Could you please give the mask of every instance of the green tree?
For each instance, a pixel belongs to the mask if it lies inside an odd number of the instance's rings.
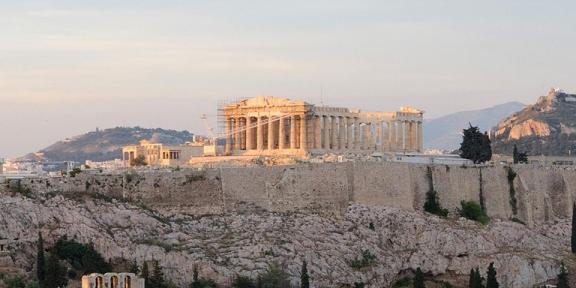
[[[44,283],[46,276],[46,269],[45,265],[46,265],[43,240],[41,232],[38,232],[37,251],[37,269],[36,274],[38,283],[40,288],[44,288]]]
[[[497,273],[493,263],[492,261],[489,265],[487,273],[486,286],[486,288],[499,288],[499,284],[497,280]]]
[[[140,271],[139,267],[136,261],[134,261],[136,260],[132,261],[129,272],[138,275]]]
[[[198,267],[194,265],[193,272],[193,281],[190,286],[192,288],[213,288],[217,287],[217,285],[215,281],[211,279],[199,277]]]
[[[260,274],[257,279],[257,288],[290,288],[290,283],[288,274],[280,267],[276,263],[268,266],[267,270]]]
[[[252,279],[248,277],[242,276],[236,276],[231,286],[233,288],[256,288],[256,285]]]
[[[413,287],[416,288],[424,288],[426,287],[424,281],[424,275],[421,269],[418,267],[416,270],[413,282]]]
[[[573,202],[573,208],[572,213],[573,211],[572,217],[571,236],[571,249],[572,253],[576,254],[576,202]]]
[[[423,207],[425,211],[445,218],[448,214],[448,210],[443,208],[442,207],[439,201],[439,199],[435,190],[434,187],[432,168],[428,166],[426,175],[428,179],[428,183],[429,187],[428,191],[426,194],[426,199]]]
[[[469,128],[463,130],[463,140],[460,147],[460,157],[471,160],[476,164],[483,163],[490,160],[492,156],[491,143],[487,133],[483,133],[475,126],[469,124]]]
[[[489,219],[485,214],[481,207],[477,202],[473,201],[461,201],[461,206],[460,215],[463,217],[467,218],[467,219],[479,222],[483,224],[487,224],[489,221]]]
[[[130,161],[130,165],[134,167],[135,166],[144,166],[148,165],[148,164],[144,155],[140,155],[134,158]]]
[[[568,274],[565,266],[564,263],[562,263],[560,268],[560,272],[558,275],[558,279],[557,288],[569,288],[568,278]]]
[[[150,281],[150,275],[148,265],[149,264],[145,261],[144,261],[141,272],[140,277],[145,280],[145,285],[148,286]]]
[[[471,288],[482,288],[484,287],[482,283],[482,277],[478,268],[474,269],[471,269],[470,274],[468,287]]]
[[[150,284],[151,285],[147,287],[156,288],[165,288],[166,286],[166,281],[164,277],[164,274],[161,267],[160,266],[158,261],[154,261],[153,267],[153,271],[152,275],[149,280]]]
[[[523,163],[528,163],[527,153],[525,152],[519,152],[516,144],[515,143],[513,150],[513,162],[514,164]]]
[[[309,288],[310,286],[310,278],[308,274],[307,265],[307,264],[306,260],[304,260],[302,265],[300,279],[301,284],[300,285],[301,288]]]
[[[13,277],[9,277],[4,279],[4,282],[7,288],[25,288],[25,284],[23,280],[20,276],[15,276]]]
[[[46,262],[46,275],[44,284],[44,288],[52,288],[65,287],[68,282],[66,275],[67,269],[63,266],[61,264],[58,258],[54,254],[50,254]]]

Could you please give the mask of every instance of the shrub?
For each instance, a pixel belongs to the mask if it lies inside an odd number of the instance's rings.
[[[513,215],[517,215],[517,204],[516,193],[514,185],[514,181],[517,176],[517,173],[513,171],[512,167],[508,167],[507,170],[507,176],[509,187],[509,201],[513,214]]]
[[[85,273],[90,273],[94,272],[99,273],[111,272],[111,265],[107,262],[104,259],[95,249],[92,245],[88,245],[79,243],[74,240],[69,240],[65,237],[61,237],[56,243],[54,250],[56,254],[60,259],[67,260],[75,269],[83,271]]]
[[[362,255],[360,258],[353,260],[350,262],[350,266],[355,269],[360,269],[371,266],[375,264],[377,259],[375,255],[374,255],[368,250],[364,250],[362,251]]]
[[[427,175],[426,173],[428,179],[429,189],[426,195],[426,199],[423,207],[426,212],[434,214],[445,218],[448,214],[448,210],[443,208],[440,203],[438,198],[437,193],[434,189],[433,177],[431,168],[427,166]]]
[[[257,287],[262,288],[290,288],[289,274],[276,264],[273,264],[268,267],[266,271],[258,275],[257,282]]]
[[[256,288],[256,285],[252,279],[248,277],[242,276],[236,276],[232,283],[231,288]]]
[[[481,208],[481,207],[477,202],[473,201],[462,201],[461,203],[461,207],[460,214],[461,216],[467,218],[467,219],[479,222],[483,224],[487,224],[489,222],[489,218],[485,215]]]
[[[13,276],[15,277],[11,277],[4,279],[4,284],[5,284],[7,288],[25,288],[25,284],[23,280],[20,276]]]
[[[74,168],[70,171],[69,172],[69,176],[71,177],[75,177],[83,171],[79,168]]]
[[[406,277],[402,278],[393,283],[392,288],[405,288],[412,287],[412,278],[410,277]]]

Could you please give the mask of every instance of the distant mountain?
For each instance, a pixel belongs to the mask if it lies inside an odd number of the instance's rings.
[[[121,158],[121,150],[123,146],[137,144],[142,140],[150,140],[151,142],[160,143],[171,145],[182,144],[191,140],[194,135],[187,131],[180,131],[161,129],[159,128],[151,129],[136,127],[131,128],[125,127],[110,128],[112,129],[98,130],[94,131],[61,141],[39,151],[34,155],[42,155],[46,160],[59,161],[72,161],[83,162],[86,160],[103,161]]]
[[[447,150],[453,150],[458,149],[462,140],[461,134],[463,129],[467,128],[470,122],[473,126],[478,126],[482,131],[486,131],[497,124],[499,120],[514,112],[521,110],[525,105],[518,102],[511,102],[484,109],[453,113],[442,117],[430,120],[425,122],[423,134],[424,138],[424,144],[426,148],[433,148]]]
[[[519,150],[528,153],[528,155],[566,155],[576,153],[576,94],[570,94],[558,89],[551,89],[547,96],[541,96],[535,104],[527,106],[522,110],[509,116],[500,122],[493,130],[493,149],[495,153],[506,154],[511,154],[514,146],[517,145]]]

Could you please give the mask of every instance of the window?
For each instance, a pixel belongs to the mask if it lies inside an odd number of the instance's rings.
[[[103,280],[101,276],[98,276],[96,279],[96,288],[103,288]]]
[[[125,276],[124,287],[125,288],[130,288],[131,286],[131,277],[129,276]]]

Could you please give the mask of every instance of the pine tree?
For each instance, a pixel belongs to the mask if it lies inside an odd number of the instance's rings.
[[[558,275],[558,279],[557,288],[569,288],[568,279],[568,274],[565,267],[564,263],[561,264],[560,272]]]
[[[486,288],[499,288],[499,284],[496,277],[497,273],[493,262],[491,262],[488,268],[487,275],[486,284]]]
[[[306,259],[305,261],[304,259],[302,266],[300,278],[301,278],[301,288],[309,288],[310,286],[310,278],[308,274],[307,265]]]
[[[46,275],[44,283],[44,288],[52,288],[65,287],[69,281],[66,276],[66,272],[67,272],[65,267],[61,265],[58,259],[55,255],[50,254],[47,260],[46,265]]]
[[[133,273],[137,275],[140,271],[139,267],[136,261],[134,260],[131,264],[129,272],[132,273]]]
[[[573,203],[573,208],[572,213],[573,211],[572,218],[571,237],[571,249],[572,253],[576,254],[576,202]]]
[[[482,282],[482,278],[480,274],[480,272],[478,268],[474,269],[471,269],[470,273],[469,282],[469,288],[483,288]]]
[[[151,275],[150,280],[150,287],[155,288],[164,288],[166,287],[166,283],[164,277],[164,275],[158,261],[154,261],[152,277]]]
[[[149,285],[150,279],[150,275],[148,265],[146,261],[145,260],[142,267],[141,273],[140,275],[143,280],[144,278],[145,284],[145,286],[150,287]]]
[[[424,281],[424,277],[423,273],[420,268],[417,268],[414,278],[413,288],[426,288]]]
[[[46,266],[45,268],[46,263],[45,259],[44,250],[43,240],[41,232],[38,232],[37,253],[37,276],[38,284],[39,288],[44,288],[44,284],[46,277]]]
[[[483,163],[490,160],[492,157],[491,143],[489,137],[486,133],[482,133],[477,127],[470,125],[469,129],[463,129],[463,140],[461,144],[460,151],[461,151],[460,156],[463,158],[472,160],[476,164]]]

